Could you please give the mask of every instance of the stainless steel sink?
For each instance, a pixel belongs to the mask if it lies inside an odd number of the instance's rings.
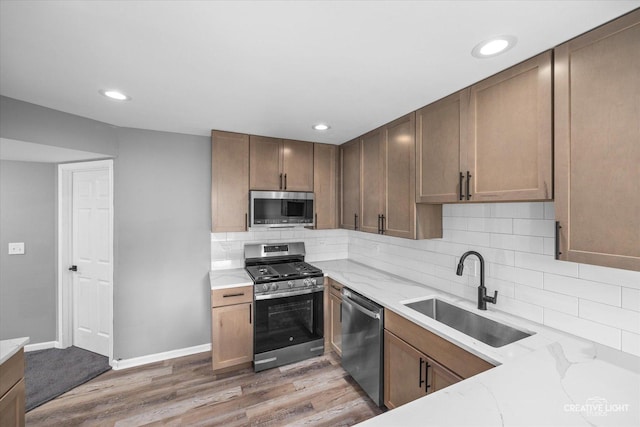
[[[532,335],[532,334],[486,318],[436,298],[430,298],[424,300],[403,304],[406,306],[453,328],[480,341],[493,347],[501,347]]]

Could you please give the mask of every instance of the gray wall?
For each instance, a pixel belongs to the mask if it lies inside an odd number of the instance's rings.
[[[116,132],[117,128],[112,125],[10,98],[0,96],[0,137],[17,140],[103,154],[107,156],[117,156]]]
[[[0,161],[0,340],[25,336],[29,336],[32,343],[54,341],[56,337],[56,271],[55,250],[56,208],[55,204],[56,180],[56,168],[53,164],[7,161]],[[8,255],[8,242],[25,242],[25,255]]]
[[[208,277],[210,261],[210,140],[206,137],[122,128],[5,97],[0,97],[0,137],[100,153],[114,157],[115,204],[114,253],[114,357],[125,359],[210,343],[210,311]],[[23,162],[2,162],[1,211],[0,338],[29,335],[32,343],[56,340],[55,254],[56,170],[55,165]],[[6,256],[8,241],[26,241],[27,256],[20,258]]]
[[[116,259],[114,283],[114,357],[124,359],[209,343],[210,339],[210,307],[208,274],[210,267],[210,140],[206,137],[131,129],[118,129],[119,155],[115,167],[115,237]]]

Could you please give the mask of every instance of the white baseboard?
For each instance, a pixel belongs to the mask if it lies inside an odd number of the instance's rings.
[[[48,349],[53,348],[61,348],[60,343],[57,341],[51,341],[47,342],[37,343],[25,345],[24,350],[26,352]]]
[[[133,358],[129,359],[113,360],[110,363],[113,369],[116,370],[126,369],[147,364],[190,355],[204,352],[211,351],[211,343],[159,353]]]

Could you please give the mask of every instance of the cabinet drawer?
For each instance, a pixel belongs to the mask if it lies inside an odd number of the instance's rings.
[[[242,287],[237,287],[211,290],[211,299],[212,307],[215,307],[231,305],[243,303],[248,303],[253,301],[253,295],[254,291],[253,286],[246,286]]]
[[[337,297],[341,299],[342,298],[341,291],[343,287],[343,285],[336,281],[331,279],[329,279],[329,288],[330,294]]]
[[[385,308],[385,328],[417,349],[435,360],[462,378],[467,378],[494,367],[492,364],[474,355],[412,322]]]
[[[0,366],[0,396],[2,396],[12,388],[17,383],[23,378],[25,366],[24,361],[24,350],[20,349],[17,353],[12,356],[1,365]]]

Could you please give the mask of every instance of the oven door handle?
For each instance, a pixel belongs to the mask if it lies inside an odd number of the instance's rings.
[[[371,318],[376,319],[380,319],[380,313],[375,312],[368,309],[359,304],[354,300],[343,294],[343,304],[350,306]]]
[[[278,293],[261,295],[256,295],[255,298],[256,301],[261,300],[265,300],[278,298],[292,296],[302,295],[309,294],[317,292],[323,292],[323,287],[311,289],[306,289],[295,291],[287,291]]]

